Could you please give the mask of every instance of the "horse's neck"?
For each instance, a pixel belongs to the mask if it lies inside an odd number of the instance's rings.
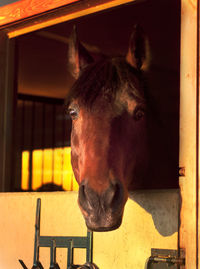
[[[153,117],[149,123],[148,121],[147,128],[147,146],[146,155],[144,156],[142,165],[139,168],[133,175],[132,182],[129,189],[131,191],[137,189],[144,189],[173,188],[177,188],[178,184],[177,173],[177,164],[178,160],[174,158],[172,150],[169,146],[167,142],[167,134],[165,133],[161,122],[158,121]]]
[[[150,186],[153,188],[167,188],[176,187],[178,181],[177,178],[178,174],[177,173],[177,162],[178,162],[177,158],[176,149],[171,147],[170,143],[167,130],[166,130],[163,122],[157,119],[151,122],[151,126],[148,130],[149,142],[148,140],[149,154],[149,173],[148,177],[151,183]]]

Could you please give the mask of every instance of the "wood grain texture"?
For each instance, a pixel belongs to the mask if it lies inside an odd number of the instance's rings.
[[[28,17],[42,13],[50,10],[53,9],[79,1],[80,0],[20,0],[15,3],[7,5],[0,7],[0,26],[3,25],[23,19],[24,19]]]
[[[57,9],[47,15],[46,13],[38,14],[38,17],[32,17],[26,20],[9,26],[10,27],[4,26],[2,28],[7,28],[8,32],[8,38],[14,38],[18,36],[38,30],[43,29],[50,26],[61,23],[91,14],[92,14],[108,9],[128,3],[133,2],[138,0],[85,0],[83,1],[78,1],[71,5],[66,6],[61,9]]]
[[[198,188],[197,173],[198,165],[197,161],[198,159],[197,140],[198,136],[197,121],[198,117],[197,112],[197,47],[197,7],[192,4],[190,0],[182,0],[181,11],[181,50],[180,91],[180,163],[180,167],[185,167],[185,176],[180,178],[180,185],[182,201],[181,216],[180,239],[180,247],[185,249],[186,253],[186,262],[185,269],[198,269],[198,222]]]
[[[198,179],[197,188],[198,186],[197,193],[198,204],[197,211],[197,215],[198,219],[197,226],[198,233],[197,234],[197,249],[198,253],[197,254],[198,268],[200,268],[200,4],[198,1],[197,8],[197,92],[198,104],[197,102],[198,122],[197,128],[198,134],[198,170],[197,181]]]

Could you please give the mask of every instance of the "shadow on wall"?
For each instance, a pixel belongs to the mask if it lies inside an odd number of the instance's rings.
[[[45,184],[40,187],[35,191],[40,192],[45,192],[49,191],[47,192],[60,191],[64,191],[64,188],[63,190],[62,186],[52,183],[49,183]]]
[[[151,214],[156,230],[163,236],[169,236],[173,234],[178,231],[180,224],[179,217],[179,213],[181,202],[180,194],[179,190],[151,190],[147,191],[137,191],[130,193],[130,198],[137,203],[144,209]]]

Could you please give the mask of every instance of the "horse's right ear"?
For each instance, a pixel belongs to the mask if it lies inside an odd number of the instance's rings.
[[[143,69],[141,70],[147,69],[148,66],[150,61],[149,46],[148,41],[145,35],[143,30],[139,25],[135,25],[132,33],[130,38],[128,51],[126,56],[126,60],[130,65],[139,70]]]
[[[77,79],[82,69],[92,62],[93,62],[93,58],[92,57],[86,49],[80,42],[78,39],[77,34],[76,28],[74,25],[73,30],[69,39],[68,48],[68,61],[69,71],[74,78]]]

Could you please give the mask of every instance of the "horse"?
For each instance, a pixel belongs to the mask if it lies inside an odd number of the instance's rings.
[[[69,40],[68,56],[69,70],[75,81],[70,91],[69,98],[68,111],[72,120],[71,143],[71,162],[73,171],[76,179],[79,185],[78,202],[81,211],[84,217],[88,229],[95,231],[110,231],[119,228],[122,222],[124,208],[129,195],[130,190],[139,188],[145,181],[150,170],[151,148],[153,152],[155,149],[151,145],[151,139],[148,134],[148,128],[153,129],[154,127],[149,125],[149,119],[153,117],[153,113],[150,113],[151,107],[148,103],[148,96],[146,82],[144,74],[149,62],[149,51],[148,42],[142,28],[138,25],[134,27],[129,43],[126,56],[112,57],[101,56],[98,60],[94,60],[91,54],[78,39],[75,28]]]

